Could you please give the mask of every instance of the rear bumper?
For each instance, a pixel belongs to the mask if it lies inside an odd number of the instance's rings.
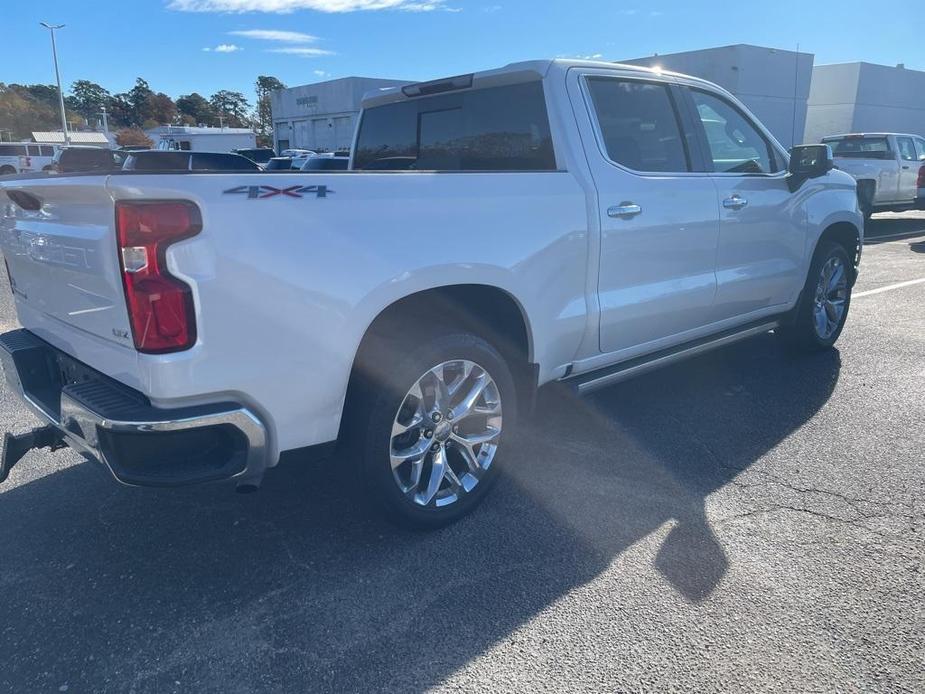
[[[257,416],[239,403],[226,402],[169,409],[153,407],[144,395],[86,366],[25,330],[17,330],[0,335],[0,359],[8,383],[37,415],[60,430],[69,446],[104,464],[118,481],[129,485],[150,486],[177,486],[229,479],[237,480],[239,484],[258,484],[267,466],[266,429]]]

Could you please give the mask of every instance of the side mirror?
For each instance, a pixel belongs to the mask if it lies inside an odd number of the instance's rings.
[[[792,192],[798,189],[806,180],[822,176],[835,167],[832,151],[829,145],[824,144],[816,145],[801,145],[793,147],[790,151],[789,175],[790,188]]]

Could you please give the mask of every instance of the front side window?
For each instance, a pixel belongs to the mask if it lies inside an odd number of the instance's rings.
[[[610,159],[632,170],[643,172],[685,172],[690,169],[687,155],[673,101],[667,86],[663,84],[602,77],[588,77],[587,82],[604,146]]]
[[[901,159],[905,161],[916,161],[917,159],[915,148],[912,138],[904,137],[897,137],[897,144]]]
[[[744,114],[730,103],[712,94],[692,88],[690,91],[708,148],[708,162],[712,162],[712,168],[715,173],[766,174],[781,171],[770,143]]]
[[[353,167],[360,170],[516,171],[555,171],[556,165],[542,85],[537,81],[512,85],[462,91],[392,103],[364,110]]]
[[[917,158],[920,161],[925,161],[925,139],[919,138],[915,138],[915,143]]]

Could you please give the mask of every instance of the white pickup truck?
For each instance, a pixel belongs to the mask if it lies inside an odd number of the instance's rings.
[[[686,76],[600,62],[556,60],[514,64],[500,69],[379,91],[365,98],[349,171],[306,174],[117,172],[110,175],[25,176],[0,183],[0,239],[22,329],[0,336],[0,350],[8,382],[49,425],[6,440],[0,479],[30,447],[69,445],[105,465],[117,480],[132,485],[176,485],[228,479],[249,490],[287,453],[329,452],[338,441],[372,503],[402,522],[431,527],[450,522],[474,508],[497,476],[499,460],[515,423],[540,385],[563,381],[581,394],[688,356],[769,330],[802,349],[829,349],[843,329],[860,255],[863,229],[853,178],[833,168],[829,149],[821,144],[795,148],[790,156],[740,102],[713,84]]]
[[[886,133],[866,133],[838,135],[823,138],[822,142],[832,147],[836,166],[851,175],[857,182],[859,202],[865,218],[876,212],[892,211],[925,210],[925,138],[917,135]]]

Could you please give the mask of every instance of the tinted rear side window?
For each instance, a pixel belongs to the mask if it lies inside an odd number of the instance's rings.
[[[372,170],[509,171],[532,171],[555,170],[556,165],[542,85],[539,81],[513,85],[463,91],[405,101],[367,109],[362,118],[355,157],[355,169]]]
[[[622,80],[604,77],[588,77],[588,84],[605,149],[610,159],[631,169],[642,172],[684,172],[690,169],[674,103],[665,84]]]
[[[26,146],[22,145],[0,145],[0,156],[26,156],[27,153]]]

